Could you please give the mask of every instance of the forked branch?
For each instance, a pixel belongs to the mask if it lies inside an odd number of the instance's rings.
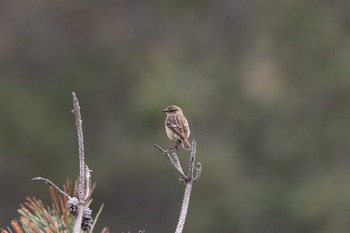
[[[168,151],[163,149],[163,148],[156,144],[154,145],[157,149],[163,153],[163,155],[170,159],[172,165],[177,171],[180,175],[180,182],[185,183],[185,190],[182,205],[178,222],[177,227],[174,233],[182,233],[186,219],[187,214],[188,210],[193,183],[200,178],[201,173],[202,169],[202,165],[198,162],[195,166],[196,152],[196,143],[194,139],[192,142],[192,146],[189,164],[188,176],[187,177],[184,173],[177,155],[176,153],[176,149],[170,148]]]

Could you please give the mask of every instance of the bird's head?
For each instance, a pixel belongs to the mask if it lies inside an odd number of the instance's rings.
[[[182,114],[182,110],[177,106],[175,105],[171,105],[166,108],[167,109],[162,110],[163,113],[164,111],[167,115],[179,112],[180,113]]]

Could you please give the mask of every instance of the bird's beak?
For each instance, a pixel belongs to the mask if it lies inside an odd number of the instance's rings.
[[[163,109],[165,110],[162,110],[162,112],[167,112],[167,109]]]

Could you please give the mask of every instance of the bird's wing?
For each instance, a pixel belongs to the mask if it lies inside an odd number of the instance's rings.
[[[168,116],[167,119],[166,124],[169,129],[170,129],[183,140],[184,138],[188,138],[185,136],[188,134],[185,132],[189,131],[188,129],[188,125],[187,121],[183,116],[173,115],[172,116]],[[187,126],[187,127],[185,126],[186,124]]]
[[[189,124],[188,123],[186,119],[187,118],[183,118],[185,119],[185,121],[183,125],[183,129],[185,136],[185,138],[188,138],[190,134]]]

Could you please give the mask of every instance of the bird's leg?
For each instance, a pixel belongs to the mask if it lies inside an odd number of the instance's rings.
[[[179,150],[179,145],[181,144],[181,140],[179,139],[176,141],[175,148],[178,152]]]

